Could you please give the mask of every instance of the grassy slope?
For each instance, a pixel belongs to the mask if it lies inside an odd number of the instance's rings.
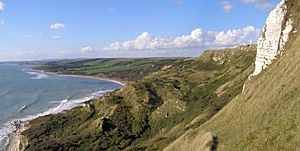
[[[300,77],[300,50],[300,37],[298,33],[293,35],[287,46],[283,56],[276,61],[258,76],[253,78],[247,82],[247,87],[245,91],[234,99],[221,111],[213,118],[202,126],[191,130],[170,145],[166,150],[173,150],[185,148],[194,148],[195,151],[197,147],[203,145],[203,142],[197,141],[206,137],[207,133],[213,133],[218,139],[218,150],[235,151],[239,151],[268,150],[272,151],[277,150],[284,150],[288,151],[295,150],[299,150],[300,144]],[[290,13],[293,15],[297,31],[300,30],[299,22],[300,4],[299,0],[289,0],[288,3]]]
[[[249,75],[253,70],[253,66],[256,47],[246,47],[216,51],[208,51],[203,53],[201,57],[194,59],[188,59],[174,63],[171,67],[167,67],[160,71],[152,74],[143,79],[125,86],[122,90],[118,90],[106,96],[91,102],[86,107],[79,107],[61,114],[39,118],[31,122],[31,128],[23,133],[28,139],[29,143],[26,150],[98,150],[102,149],[109,150],[157,150],[161,149],[176,139],[189,129],[198,127],[207,121],[227,104],[231,100],[241,92],[244,83]]]
[[[133,81],[141,79],[148,74],[159,70],[163,67],[171,64],[175,62],[184,59],[182,58],[143,58],[137,59],[125,58],[120,59],[92,59],[75,61],[69,60],[56,61],[48,62],[42,65],[36,67],[37,69],[45,71],[52,72],[67,74],[84,75],[92,76],[96,76],[104,78],[110,78],[118,80],[129,81]]]

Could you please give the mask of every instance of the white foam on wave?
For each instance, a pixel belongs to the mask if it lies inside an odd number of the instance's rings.
[[[113,80],[105,79],[105,81],[108,81],[119,84],[123,86],[125,86],[125,84],[118,81]]]
[[[36,75],[34,76],[36,77],[30,78],[35,80],[44,79],[48,77],[47,75],[40,72],[29,71],[25,72],[31,75]]]
[[[109,92],[114,91],[112,90],[105,90],[103,91],[99,91],[95,92],[88,96],[80,99],[72,99],[74,100],[68,99],[70,98],[60,101],[56,101],[60,103],[55,107],[41,113],[35,115],[31,115],[24,118],[19,119],[15,119],[6,123],[3,128],[0,129],[0,150],[6,144],[11,133],[16,132],[20,123],[26,123],[31,120],[36,119],[36,118],[48,115],[61,113],[61,112],[72,109],[72,108],[77,107],[90,100],[98,98]]]

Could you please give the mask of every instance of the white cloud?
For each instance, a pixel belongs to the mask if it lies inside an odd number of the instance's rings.
[[[255,28],[252,26],[248,26],[241,29],[236,29],[225,31],[218,32],[212,31],[204,32],[199,28],[194,29],[189,35],[185,35],[174,37],[158,37],[146,32],[143,33],[133,40],[126,41],[120,42],[122,41],[115,42],[104,48],[104,50],[108,51],[133,50],[142,50],[140,51],[149,50],[187,50],[191,49],[192,50],[199,49],[203,50],[204,49],[215,49],[225,47],[231,47],[241,45],[249,44],[254,42],[257,38],[260,33],[260,30]]]
[[[223,0],[222,3],[222,7],[225,12],[232,12],[234,10],[234,6],[228,1],[227,0]]]
[[[49,28],[52,29],[58,30],[66,28],[65,27],[65,25],[60,23],[53,23],[55,24],[51,24]]]
[[[91,47],[91,46],[87,46],[82,48],[81,47],[80,52],[85,53],[90,53],[94,52],[94,48]]]
[[[0,11],[3,11],[5,6],[5,4],[4,3],[0,1]]]
[[[254,4],[255,6],[256,7],[260,9],[269,9],[273,7],[274,5],[273,0],[243,0],[244,3],[249,4]]]
[[[58,35],[53,35],[55,36],[50,37],[55,40],[59,40],[63,39],[63,37]]]
[[[253,39],[248,39],[248,42],[246,38],[248,35],[255,34],[257,33],[255,28],[251,26],[249,26],[242,29],[238,29],[230,30],[226,32],[223,32],[215,33],[215,44],[220,45],[225,45],[223,46],[231,45],[235,45],[251,43]]]

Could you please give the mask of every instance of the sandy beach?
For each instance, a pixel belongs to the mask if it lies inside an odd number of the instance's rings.
[[[94,76],[84,75],[67,74],[61,74],[51,73],[53,74],[65,76],[79,77],[86,78],[90,78],[95,79],[108,81],[116,83],[123,85],[127,84],[129,82],[124,80],[119,80],[107,78]],[[46,73],[49,74],[49,72]]]
[[[124,86],[125,85],[130,81],[117,79],[102,77],[90,75],[84,75],[70,74],[60,73],[50,72],[46,72],[42,70],[36,70],[36,71],[50,75],[66,76],[76,77],[89,78],[95,79],[108,81],[120,84]]]

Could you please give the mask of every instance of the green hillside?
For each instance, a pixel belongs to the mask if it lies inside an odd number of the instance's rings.
[[[203,143],[198,140],[211,139],[206,135],[210,134],[217,138],[218,145],[218,150],[233,151],[263,151],[261,150],[277,151],[281,150],[292,151],[299,150],[300,144],[300,76],[300,50],[300,38],[297,33],[292,35],[283,55],[258,76],[250,79],[247,83],[245,91],[236,97],[213,118],[202,126],[198,128],[189,130],[185,135],[171,144],[166,150],[178,150],[190,148],[196,150],[197,146],[203,146]],[[295,29],[300,31],[300,1],[296,0],[288,0],[289,12],[293,17]]]
[[[90,76],[94,76],[102,78],[108,78],[123,81],[133,81],[141,79],[151,73],[155,72],[159,70],[165,66],[169,65],[177,61],[183,60],[185,58],[101,58],[99,59],[75,60],[69,60],[53,61],[40,64],[36,67],[36,69],[45,71],[49,72],[53,72],[63,74],[85,75]]]
[[[249,75],[253,72],[256,46],[246,46],[231,49],[227,49],[215,51],[206,51],[198,58],[192,58],[174,62],[172,65],[166,66],[159,71],[151,74],[142,79],[127,85],[122,90],[117,90],[98,100],[94,100],[88,103],[83,107],[79,107],[61,114],[48,116],[39,118],[30,122],[30,128],[23,133],[29,142],[25,149],[34,151],[39,150],[112,150],[160,150],[175,140],[190,129],[199,127],[220,111],[229,102],[234,98],[241,93],[243,86]]]

